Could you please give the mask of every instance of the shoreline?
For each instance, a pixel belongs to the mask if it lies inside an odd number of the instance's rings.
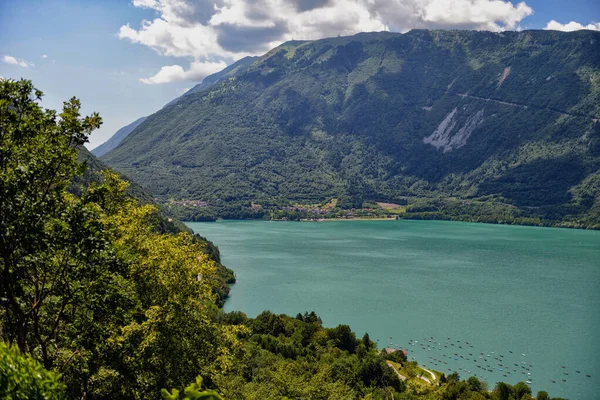
[[[445,219],[439,218],[410,218],[396,217],[386,218],[382,217],[370,218],[355,218],[336,218],[310,219],[293,220],[283,219],[246,218],[218,218],[211,220],[202,220],[198,221],[188,220],[180,220],[184,223],[213,223],[219,221],[262,221],[285,222],[320,222],[343,221],[390,221],[394,220],[401,221],[441,221],[446,222],[469,223],[491,225],[513,226],[518,227],[545,228],[563,229],[570,230],[600,231],[600,227],[572,226],[548,225],[526,224],[482,221],[475,221],[467,219],[453,219],[449,218]]]
[[[367,218],[354,217],[352,218],[334,218],[312,219],[302,219],[298,222],[317,222],[350,221],[398,221],[401,219],[395,218],[387,218],[383,217]],[[273,220],[276,221],[285,221],[283,220]]]

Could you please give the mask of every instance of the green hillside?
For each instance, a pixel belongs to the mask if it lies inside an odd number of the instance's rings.
[[[371,33],[313,41],[292,41],[277,47],[240,72],[155,113],[136,128],[118,147],[101,158],[144,186],[162,202],[194,200],[194,213],[214,213],[223,216],[254,216],[257,203],[265,210],[284,209],[290,205],[324,203],[335,197],[340,208],[361,208],[365,201],[381,201],[406,205],[405,216],[415,218],[448,218],[593,227],[600,223],[600,32],[585,31],[567,33],[550,31],[490,32],[413,30],[405,34]]]

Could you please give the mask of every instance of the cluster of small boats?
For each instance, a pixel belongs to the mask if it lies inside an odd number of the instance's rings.
[[[415,346],[423,351],[432,353],[428,357],[428,364],[423,364],[424,367],[434,369],[442,372],[447,369],[447,371],[455,371],[458,365],[458,373],[462,372],[470,376],[480,377],[489,380],[489,373],[501,375],[509,381],[524,381],[528,384],[534,383],[534,365],[527,360],[527,353],[515,353],[511,350],[504,352],[507,356],[492,351],[486,352],[476,351],[473,342],[456,340],[448,337],[443,340],[437,340],[432,337],[419,341],[410,339],[406,348],[393,344],[390,336],[390,346],[399,350],[414,351]],[[567,367],[563,365],[561,382],[566,382],[569,374]],[[575,370],[575,374],[581,374],[581,370]],[[552,379],[551,383],[556,383],[558,379]],[[586,374],[586,378],[591,378],[591,374]],[[410,358],[415,360],[414,356]]]

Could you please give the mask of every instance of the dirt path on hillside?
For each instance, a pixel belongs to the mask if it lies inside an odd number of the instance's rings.
[[[421,366],[420,367],[420,368],[427,372],[431,375],[433,381],[437,380],[436,379],[436,378],[435,374],[431,371]]]
[[[394,366],[390,361],[386,361],[386,363],[389,367],[393,369],[402,381],[406,381],[407,379],[407,377],[403,376]]]
[[[565,116],[588,119],[588,116],[569,113],[564,111],[550,108],[543,108],[534,106],[530,106],[522,104],[509,102],[476,96],[471,95],[464,93],[453,93],[462,98],[469,98],[487,102],[493,102],[498,104],[509,105],[507,106],[517,107],[525,109],[531,108],[545,111],[549,111]],[[600,120],[595,118],[591,118],[594,123],[598,122]]]

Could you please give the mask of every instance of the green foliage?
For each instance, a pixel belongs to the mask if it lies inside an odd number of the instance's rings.
[[[0,293],[8,305],[0,312],[2,319],[2,339],[17,343],[21,351],[38,354],[46,368],[52,368],[58,360],[65,366],[71,364],[73,357],[69,352],[62,352],[62,334],[77,327],[77,322],[87,320],[88,316],[95,313],[100,321],[105,311],[101,296],[113,296],[109,283],[118,265],[106,250],[107,238],[102,229],[96,207],[85,197],[76,198],[67,194],[65,188],[73,176],[84,172],[77,160],[77,147],[85,142],[89,133],[102,122],[96,113],[81,119],[79,114],[80,102],[74,98],[64,104],[63,113],[42,109],[38,103],[42,95],[27,81],[0,80],[0,216],[0,245],[2,278],[0,282]],[[96,329],[85,329],[85,335],[78,338],[84,342],[98,338]]]
[[[364,346],[366,350],[368,350],[374,347],[375,347],[375,345],[370,339],[370,337],[368,333],[365,333],[362,339],[362,343]]]
[[[373,33],[314,41],[286,43],[229,77],[182,98],[175,106],[165,108],[151,116],[102,159],[141,183],[163,202],[186,199],[208,203],[200,208],[169,203],[172,211],[185,220],[213,220],[217,218],[276,218],[298,219],[306,216],[289,208],[293,203],[313,204],[337,197],[339,209],[361,208],[370,201],[385,201],[401,204],[406,198],[417,199],[403,217],[600,228],[599,196],[591,177],[600,170],[600,123],[592,121],[600,117],[600,60],[591,43],[600,41],[600,33],[589,31],[567,33],[544,31],[510,32],[425,31],[416,29],[405,34]],[[424,142],[452,112],[448,140],[469,132],[462,147],[438,148]]]
[[[543,391],[539,391],[536,397],[536,400],[550,400],[550,398],[547,392]]]
[[[519,382],[513,386],[500,381],[496,386],[494,392],[498,397],[499,400],[507,400],[511,399],[518,400],[531,400],[534,398],[530,395],[532,394],[531,388],[524,382]],[[543,398],[545,392],[540,392]]]
[[[328,330],[328,337],[331,341],[334,346],[346,351],[350,353],[354,353],[355,349],[359,342],[356,338],[355,334],[353,333],[348,325],[339,325],[338,327]]]
[[[206,390],[202,391],[202,378],[197,376],[196,382],[191,384],[184,389],[184,396],[185,397],[181,398],[177,389],[172,389],[171,394],[165,389],[161,389],[161,395],[164,400],[180,400],[178,399],[187,400],[222,400],[222,398],[216,391],[212,390]]]
[[[407,357],[405,353],[401,350],[397,350],[390,353],[385,352],[385,354],[383,355],[386,360],[388,360],[402,364],[407,361]]]
[[[29,355],[21,353],[17,346],[11,346],[4,342],[0,342],[0,398],[14,400],[58,400],[65,399],[65,386],[60,380],[60,375],[46,369]]]
[[[460,381],[460,377],[458,373],[458,372],[455,371],[453,372],[447,376],[447,381],[450,382],[458,382]]]
[[[471,391],[477,392],[481,392],[484,388],[484,383],[480,381],[477,377],[473,376],[472,376],[467,379],[467,384],[468,384]]]
[[[373,395],[382,390],[397,395],[404,390],[404,386],[392,369],[385,364],[385,360],[376,354],[376,349],[367,352],[363,343],[356,340],[354,333],[346,326],[327,328],[322,327],[320,319],[314,312],[301,314],[293,318],[264,311],[255,320],[247,319],[238,313],[226,314],[221,317],[221,321],[239,321],[251,329],[250,336],[242,341],[242,347],[236,357],[237,361],[232,371],[213,378],[225,398],[269,399],[292,398],[329,398],[346,399],[361,398],[369,394]],[[357,348],[363,348],[364,354],[354,354]],[[341,349],[340,346],[351,348],[351,351]],[[353,343],[355,347],[345,346]]]
[[[78,148],[85,142],[90,131],[101,123],[98,116],[79,118],[79,100],[68,101],[59,117],[54,111],[41,109],[37,101],[41,95],[30,82],[2,80],[0,84],[0,193],[0,246],[1,296],[5,305],[0,312],[0,336],[4,340],[16,343],[22,352],[30,354],[42,362],[45,368],[59,371],[63,376],[69,397],[93,396],[101,398],[130,397],[146,398],[155,395],[163,386],[179,386],[194,379],[197,374],[227,371],[230,361],[229,350],[234,346],[241,328],[217,325],[210,318],[234,274],[217,263],[218,251],[203,239],[185,232],[176,235],[163,233],[156,221],[156,207],[141,203],[126,194],[127,184],[114,173],[107,172],[91,181],[74,196],[66,190],[73,187],[73,177],[82,175],[86,166],[78,162]]]

